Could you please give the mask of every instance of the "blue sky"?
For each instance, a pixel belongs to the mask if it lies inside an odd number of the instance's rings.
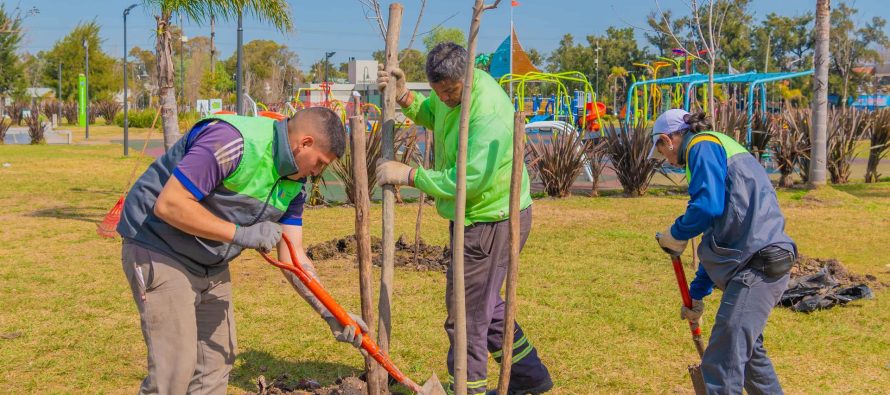
[[[296,28],[290,33],[282,33],[249,17],[245,17],[244,42],[256,39],[270,39],[287,45],[298,54],[303,70],[322,57],[325,51],[337,51],[332,61],[336,63],[346,61],[349,57],[368,58],[373,51],[384,47],[378,32],[365,17],[358,0],[289,0]],[[656,8],[656,0],[522,0],[520,6],[514,9],[514,17],[519,37],[524,47],[548,52],[557,47],[560,39],[566,32],[582,40],[588,34],[601,34],[609,26],[644,28],[647,13]],[[122,12],[129,4],[142,2],[134,0],[2,0],[8,9],[37,7],[40,13],[24,20],[26,34],[22,48],[31,53],[49,49],[79,23],[96,19],[102,28],[103,50],[114,56],[123,56],[123,29]],[[468,30],[473,0],[429,0],[419,31],[424,32],[439,24]],[[510,17],[510,0],[502,0],[501,7],[484,14],[478,47],[479,52],[492,52],[508,34]],[[128,16],[128,47],[154,48],[153,29],[155,25],[153,15],[140,5]],[[754,0],[751,9],[758,20],[771,12],[785,15],[799,15],[815,7],[815,0]],[[217,21],[217,45],[223,57],[231,56],[236,44],[236,26],[234,22]],[[876,15],[890,19],[890,9],[886,0],[858,0],[852,3],[860,10],[858,17],[862,22]],[[402,0],[405,9],[401,47],[406,46],[419,9],[420,0]],[[187,37],[209,35],[209,28],[185,20],[184,30]],[[671,9],[676,13],[689,13],[682,0],[660,0],[661,9]],[[641,44],[645,43],[639,28],[637,34]],[[423,49],[419,38],[413,47]],[[391,2],[382,0],[386,6]]]

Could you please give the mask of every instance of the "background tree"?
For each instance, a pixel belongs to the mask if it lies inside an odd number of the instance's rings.
[[[159,93],[165,149],[169,149],[180,137],[176,103],[173,53],[173,37],[171,33],[171,18],[174,13],[183,15],[190,20],[201,23],[212,15],[218,18],[229,20],[245,12],[252,14],[259,19],[269,22],[280,31],[291,31],[293,24],[288,3],[284,0],[142,0],[144,8],[155,12],[156,28],[156,47]]]
[[[12,15],[6,11],[4,3],[0,3],[0,26],[6,27],[6,31],[0,32],[0,119],[5,112],[5,105],[6,97],[10,96],[13,91],[24,89],[24,80],[22,77],[22,71],[17,52],[22,38],[20,18]]]
[[[441,26],[435,28],[431,31],[423,38],[423,42],[428,52],[441,42],[454,42],[464,47],[467,45],[467,40],[463,30],[456,28],[442,27]]]
[[[58,86],[58,66],[61,61],[63,65],[62,84],[62,100],[76,100],[78,88],[78,74],[85,73],[85,51],[82,42],[85,38],[88,42],[89,54],[89,95],[91,101],[107,100],[112,99],[122,85],[122,77],[115,58],[103,52],[101,48],[100,27],[95,21],[78,24],[73,30],[60,40],[56,41],[51,49],[40,54],[43,59],[41,70],[43,86],[54,87]]]
[[[284,90],[285,82],[289,88],[293,83],[288,81],[289,77],[296,75],[299,66],[297,54],[289,50],[287,46],[271,40],[253,40],[244,45],[245,79],[244,88],[251,97],[262,102],[269,103],[281,102],[286,96]],[[226,70],[234,75],[236,68],[236,54],[232,54],[226,61]],[[339,78],[340,74],[338,69],[330,63],[328,67],[329,79]],[[323,72],[323,68],[319,66],[319,82]]]
[[[846,107],[850,91],[856,92],[867,76],[854,72],[855,68],[867,62],[876,62],[881,60],[879,52],[874,47],[888,45],[890,41],[884,31],[886,20],[878,16],[874,17],[862,27],[857,27],[853,19],[859,11],[843,1],[832,10],[830,19],[831,27],[830,48],[831,58],[831,70],[835,76],[830,83],[839,94],[842,107]]]

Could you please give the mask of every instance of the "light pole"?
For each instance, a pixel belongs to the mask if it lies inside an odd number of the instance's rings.
[[[85,125],[85,139],[89,139],[90,110],[89,87],[89,43],[87,38],[83,38],[82,41],[83,48],[85,49],[85,101],[86,108]]]
[[[124,33],[124,46],[123,69],[123,80],[124,88],[123,92],[124,134],[123,148],[124,156],[128,156],[128,77],[127,60],[128,56],[127,49],[127,28],[126,30],[127,17],[130,11],[138,5],[136,4],[132,4],[123,11]]]
[[[61,76],[62,70],[62,62],[59,62],[58,67],[58,78],[57,76],[58,83],[58,100],[59,104],[57,108],[57,114],[58,124],[61,125],[61,118],[62,96],[62,80]]]
[[[595,74],[596,72],[595,85],[596,89],[595,93],[598,97],[600,91],[599,82],[599,54],[601,49],[599,45],[599,42],[597,40],[597,45],[595,49],[596,54],[595,63]],[[598,98],[594,98],[595,101]]]
[[[242,15],[241,9],[238,11],[237,30],[237,54],[236,77],[236,112],[238,115],[242,115],[242,104],[243,100],[242,85],[242,73],[243,51],[242,42],[243,38]]]
[[[325,85],[324,91],[325,93],[325,102],[328,102],[330,100],[329,95],[330,88],[328,85],[328,78],[327,80],[328,72],[328,67],[329,59],[337,52],[325,52],[324,72],[324,76],[323,81]]]

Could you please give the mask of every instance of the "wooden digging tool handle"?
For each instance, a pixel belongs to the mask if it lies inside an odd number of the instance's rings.
[[[333,298],[314,277],[308,275],[299,263],[296,257],[295,250],[287,235],[282,235],[282,239],[288,247],[292,264],[287,264],[273,258],[265,253],[260,252],[265,260],[274,266],[292,273],[300,280],[337,320],[343,327],[352,326],[358,334],[362,335],[361,347],[398,381],[415,392],[419,392],[422,388],[405,375],[396,367],[388,356],[371,338]]]
[[[691,309],[692,307],[692,300],[689,291],[687,282],[681,260],[679,256],[672,255],[672,263],[680,291],[684,306]],[[695,346],[700,357],[703,355],[705,348],[701,336],[701,329],[698,322],[688,321]]]

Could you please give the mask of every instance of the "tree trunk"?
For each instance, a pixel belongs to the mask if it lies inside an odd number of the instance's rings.
[[[169,13],[155,17],[157,22],[157,35],[156,44],[159,98],[165,150],[169,150],[181,136],[179,129],[174,85],[175,81],[173,61],[172,38],[168,29],[170,17]]]
[[[383,185],[383,197],[381,281],[378,305],[379,318],[378,325],[378,344],[384,352],[389,353],[391,331],[392,297],[393,291],[395,242],[394,233],[395,189],[393,185]],[[396,107],[396,89],[388,89],[383,91],[383,115],[381,157],[388,160],[394,160],[395,115]],[[398,46],[403,10],[401,3],[392,3],[389,8],[385,41],[385,68],[389,70],[398,67]],[[387,382],[387,376],[385,371],[380,371],[382,382]],[[390,393],[386,387],[380,389],[382,394]]]
[[[808,184],[812,187],[826,184],[827,144],[827,124],[828,108],[827,104],[828,82],[830,18],[830,0],[816,0],[815,43],[813,89],[811,143],[812,141],[811,156],[808,178]]]
[[[716,59],[712,56],[709,63],[708,88],[708,112],[712,123],[715,119],[716,110],[714,100],[714,76]]]
[[[363,318],[369,328],[368,336],[373,338],[373,330],[376,319],[373,312],[371,247],[369,210],[370,205],[368,183],[366,149],[366,138],[364,126],[364,119],[361,115],[360,104],[358,98],[353,97],[355,112],[349,120],[350,126],[350,149],[354,184],[353,191],[353,200],[355,207],[355,233],[357,256],[359,268],[361,309]],[[384,381],[380,381],[386,376],[378,372],[382,369],[372,357],[365,355],[365,365],[369,394],[381,394],[381,388],[386,386]]]

